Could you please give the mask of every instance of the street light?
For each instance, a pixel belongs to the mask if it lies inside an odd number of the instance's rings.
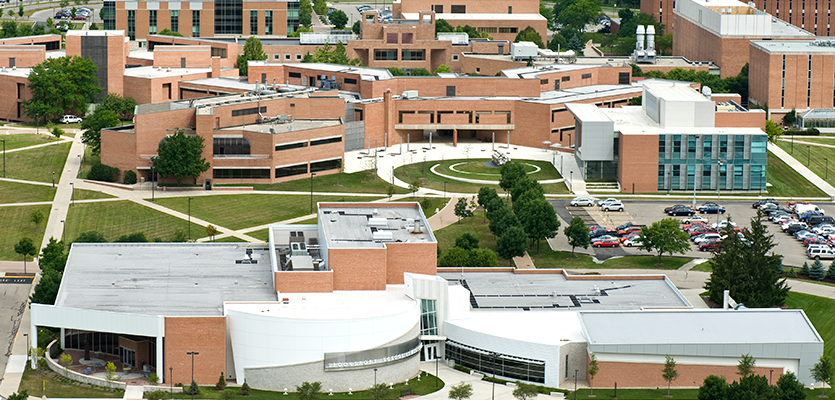
[[[170,373],[170,387],[171,399],[173,399],[173,367],[169,367]]]
[[[810,145],[807,145],[807,167],[810,166]]]
[[[194,198],[193,197],[189,197],[188,200],[188,240],[191,241],[191,231],[190,212],[190,206],[191,202]]]
[[[150,176],[152,187],[152,202],[155,202],[155,180],[156,182],[155,175],[155,170],[154,159],[153,156],[149,162],[151,166],[151,176]]]
[[[825,180],[829,179],[828,178],[828,158],[824,158],[826,164],[825,171]]]
[[[61,220],[60,222],[62,223],[62,241],[66,240],[65,235],[65,220]]]
[[[313,177],[317,175],[316,174],[315,172],[311,172],[310,179],[310,214],[313,214]]]
[[[495,400],[495,391],[496,371],[496,353],[492,351],[493,365],[493,372],[492,389],[491,400]]]
[[[6,175],[6,171],[5,152],[5,139],[0,139],[0,142],[2,142],[3,150],[3,176],[5,179]]]
[[[52,188],[55,188],[55,173],[53,170],[52,175]]]
[[[377,368],[372,369],[374,370],[374,385],[376,388],[377,382]]]
[[[697,208],[696,207],[696,182],[697,180],[695,168],[695,164],[694,163],[693,187],[693,209]],[[694,139],[694,146],[698,147],[698,140],[700,136],[698,135],[693,135]],[[695,155],[695,150],[694,153]]]
[[[774,369],[770,369],[769,381],[769,385],[773,384],[772,383],[772,381],[773,373]]]
[[[573,170],[570,171],[570,176],[569,183],[571,184],[569,189],[572,193],[573,191]]]
[[[71,206],[74,206],[74,186],[73,182],[70,182],[71,190]]]
[[[27,333],[24,333],[23,336],[26,337],[27,343],[27,351],[26,362],[28,365],[29,359],[30,347],[29,342],[29,338]]]
[[[192,362],[191,369],[191,377],[193,383],[194,381],[194,357],[195,355],[199,355],[199,351],[189,351],[188,350],[187,355],[191,355]],[[191,399],[193,400],[194,396],[194,394],[192,391],[191,395]]]
[[[575,379],[574,400],[578,399],[577,398],[577,379],[579,370],[577,369],[575,369]]]

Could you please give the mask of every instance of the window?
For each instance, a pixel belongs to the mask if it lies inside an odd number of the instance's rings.
[[[620,72],[618,76],[618,84],[622,85],[629,84],[630,82],[630,74],[627,72]]]
[[[566,81],[570,81],[570,76],[563,76],[562,78],[561,76],[561,81],[566,82]]]
[[[447,86],[446,89],[446,96],[450,97],[454,97],[456,94],[456,86]]]
[[[280,58],[280,54],[275,54],[274,56],[274,60],[280,60],[281,56]]]
[[[508,14],[512,14],[513,13],[512,10],[512,6],[508,6]]]
[[[545,361],[530,359],[514,355],[501,354],[461,344],[451,340],[446,340],[446,358],[454,360],[457,364],[483,372],[514,380],[521,380],[540,383],[545,383]]]
[[[401,60],[406,61],[424,61],[424,50],[402,50],[401,55]]]
[[[514,27],[500,27],[499,29],[499,33],[518,33],[518,28]]]
[[[666,137],[662,135],[663,136],[659,136],[659,144],[658,149],[659,155],[659,159],[663,159],[665,158],[666,150]]]
[[[9,68],[12,68],[16,66],[16,58],[12,57],[10,57],[9,60]]]
[[[672,149],[674,158],[680,158],[681,146],[681,135],[673,135],[673,147]]]
[[[296,60],[302,60],[302,55],[300,54],[296,54]]]
[[[434,11],[439,14],[444,12],[444,6],[442,5],[434,5],[433,8]]]
[[[728,139],[726,135],[720,135],[719,140],[719,146],[720,156],[723,154],[727,153]]]
[[[291,176],[305,174],[307,174],[307,164],[300,164],[298,165],[283,167],[279,167],[275,168],[275,178]]]
[[[289,34],[298,30],[299,26],[299,11],[300,1],[288,1],[287,4],[287,32],[285,33]]]
[[[499,28],[493,27],[480,27],[476,30],[478,30],[478,32],[492,33],[496,33],[498,29]]]
[[[301,141],[301,142],[290,143],[284,144],[276,144],[275,147],[275,151],[280,151],[293,149],[307,147],[309,142],[305,141]]]
[[[498,115],[502,115],[502,114],[506,115],[506,123],[509,124],[511,123],[511,112],[509,111],[495,111],[495,114]]]
[[[397,44],[398,42],[398,34],[396,33],[386,33],[386,43],[389,44]]]
[[[688,157],[691,158],[695,157],[697,138],[693,136],[689,136],[688,139]]]
[[[483,115],[490,115],[493,113],[490,111],[476,111],[475,115],[476,113],[475,121],[477,124],[480,123],[480,116]],[[552,117],[553,119],[553,114]]]
[[[265,107],[267,106],[261,106],[260,109],[257,107],[235,110],[232,111],[232,116],[234,117],[238,116],[251,115],[261,113],[266,113],[267,108]]]
[[[258,11],[256,10],[251,10],[250,13],[250,34],[253,35],[258,35]]]
[[[149,34],[156,34],[157,32],[157,19],[158,11],[156,10],[149,10]]]
[[[466,5],[451,5],[451,13],[456,14],[465,14],[466,12]]]
[[[170,21],[171,31],[176,32],[180,31],[179,30],[179,10],[171,10],[170,13]]]
[[[272,35],[273,33],[273,11],[269,10],[265,10],[265,27],[264,34],[268,35]]]
[[[549,83],[549,79],[541,79],[540,82],[541,85],[545,85]]]
[[[115,30],[115,1],[104,1],[101,16],[103,19],[103,26],[104,30]]]
[[[455,54],[457,55],[452,55],[452,61],[459,61],[459,55]]]
[[[582,74],[581,79],[589,79],[593,76],[592,75],[591,73],[585,73],[587,74]]]
[[[311,172],[315,172],[340,169],[342,165],[341,159],[333,159],[335,160],[330,160],[314,162],[311,162],[310,166]]]
[[[244,169],[232,168],[213,168],[213,179],[270,179],[270,168],[248,168]]]
[[[192,37],[199,37],[200,35],[200,10],[192,10]]]
[[[765,153],[766,151],[766,141],[764,140],[760,140],[759,138],[755,138],[757,139],[752,140],[751,147],[751,152],[752,154],[757,153]]]
[[[135,15],[136,11],[134,10],[127,10],[127,32],[130,39],[130,40],[134,40],[136,39],[135,32]]]
[[[403,44],[412,44],[414,35],[413,33],[403,33],[401,36],[401,40]]]
[[[344,80],[344,84],[357,84],[357,80],[352,78],[345,78]]]
[[[288,76],[290,77],[288,78],[301,78],[301,73],[297,72],[289,72]]]
[[[170,83],[166,83],[162,85],[162,91],[167,95],[167,99],[171,99],[172,97],[171,98],[172,93],[171,92],[171,88],[172,84]]]
[[[250,155],[250,142],[245,138],[213,138],[213,153],[215,156],[220,155]]]
[[[342,137],[340,136],[338,137],[328,138],[315,140],[311,140],[310,142],[310,146],[324,145],[328,144],[337,143],[341,143],[342,141]]]
[[[703,158],[707,159],[711,158],[712,150],[712,141],[713,137],[707,135],[703,137]]]
[[[744,156],[744,136],[738,135],[737,135],[735,140],[734,143],[734,158],[737,159],[742,159]]]
[[[218,48],[212,47],[211,50],[211,56],[214,57],[219,57],[224,59],[227,58],[227,53],[225,48]]]
[[[374,50],[374,59],[377,61],[392,61],[397,60],[397,50]]]
[[[420,335],[438,335],[438,329],[436,305],[436,300],[425,299],[421,299],[421,318]]]
[[[403,116],[406,114],[415,114],[415,111],[404,111],[402,110],[398,112],[398,123],[402,124],[403,122]]]
[[[242,0],[214,0],[214,5],[215,35],[232,34],[243,35],[242,27],[243,9]]]

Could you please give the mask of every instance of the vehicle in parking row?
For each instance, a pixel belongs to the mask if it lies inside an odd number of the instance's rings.
[[[640,235],[633,235],[624,240],[622,244],[627,247],[638,247],[642,245],[642,243],[640,240]]]
[[[575,207],[580,206],[591,206],[596,204],[597,199],[593,197],[589,196],[579,196],[577,197],[576,197],[570,201],[570,205]]]
[[[703,242],[711,240],[721,240],[723,236],[718,233],[714,232],[707,232],[709,233],[704,233],[695,237],[693,240],[697,245],[701,244]]]
[[[620,236],[626,236],[631,234],[640,232],[642,231],[642,227],[638,226],[631,226],[617,231],[617,235]]]
[[[74,123],[78,123],[82,122],[82,118],[72,115],[65,115],[61,118],[60,122],[61,122],[65,124]]]
[[[627,222],[627,223],[617,226],[615,230],[618,231],[620,231],[630,227],[638,227],[643,228],[646,226],[644,225],[639,225],[632,222]]]
[[[619,202],[621,201],[615,198],[611,197],[602,200],[598,200],[597,205],[601,207],[605,204],[611,202]]]
[[[753,203],[751,208],[758,208],[764,204],[769,204],[767,203],[774,204],[776,207],[780,203],[773,198],[766,198],[768,199],[763,199]]]
[[[696,211],[689,207],[684,206],[686,207],[682,207],[674,208],[667,212],[668,215],[673,216],[690,216],[695,215]]]
[[[707,218],[702,216],[695,215],[684,219],[682,222],[684,224],[691,224],[696,222],[707,223],[708,219]]]
[[[824,247],[812,248],[807,251],[807,257],[817,260],[824,259],[835,259],[835,249],[828,247]]]
[[[688,206],[680,204],[677,204],[672,206],[664,208],[664,213],[669,214],[669,212],[675,209],[680,208],[689,208]]]
[[[723,244],[722,246],[721,240],[710,239],[702,242],[699,245],[699,250],[704,252],[709,251],[714,251],[722,248]]]
[[[592,241],[592,246],[595,247],[619,247],[619,242],[617,239],[613,238],[599,238]]]
[[[705,214],[724,214],[726,210],[725,209],[724,207],[714,204],[713,205],[702,207],[699,210],[700,213]]]
[[[624,204],[619,201],[614,201],[612,202],[604,203],[601,208],[605,211],[616,211],[620,212],[624,211]]]

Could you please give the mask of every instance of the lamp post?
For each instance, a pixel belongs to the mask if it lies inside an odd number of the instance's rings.
[[[189,197],[188,200],[188,240],[191,241],[191,231],[190,212],[190,206],[191,202],[194,198],[193,197]]]
[[[5,152],[5,139],[0,139],[0,142],[2,142],[3,150],[3,176],[5,179],[6,175],[6,171]]]
[[[569,183],[571,184],[569,189],[572,193],[573,191],[573,170],[570,171],[570,176]]]
[[[61,220],[60,222],[62,223],[62,241],[66,240],[65,239],[65,220]]]
[[[435,387],[437,390],[439,383],[438,373],[439,368],[438,363],[439,365],[439,358],[436,353],[435,355],[436,365],[435,383]]]
[[[495,400],[495,391],[496,371],[496,353],[492,351],[493,365],[492,367],[493,371],[492,389],[491,398],[493,400]]]
[[[574,396],[574,400],[578,399],[577,398],[577,379],[579,370],[577,369],[575,369],[575,383]]]
[[[199,355],[199,351],[189,351],[188,350],[187,355],[191,355],[192,362],[191,369],[191,377],[193,383],[194,381],[194,357],[195,355]],[[191,395],[192,400],[193,400],[194,396],[194,392]]]
[[[53,170],[52,175],[52,188],[55,188],[55,173]]]
[[[770,369],[769,381],[769,385],[773,384],[772,383],[773,373],[774,369]]]
[[[810,166],[810,145],[807,145],[807,167]]]
[[[173,399],[173,367],[169,367],[170,373],[169,377],[170,383],[170,391],[171,399]]]
[[[151,174],[150,179],[151,177],[152,191],[152,202],[155,202],[155,181],[156,183],[155,174],[155,168],[153,156],[150,162],[151,166]]]
[[[374,370],[374,385],[376,388],[377,382],[377,368],[372,369]]]
[[[29,338],[27,333],[24,333],[23,336],[26,337],[27,345],[27,351],[26,362],[28,365],[29,359],[30,347],[29,342]]]
[[[697,208],[696,207],[696,187],[697,180],[695,168],[695,163],[694,165],[693,186],[693,209]],[[694,146],[698,146],[698,140],[700,136],[698,135],[693,135],[694,139]],[[695,150],[694,152],[694,158],[695,156]]]
[[[446,188],[447,180],[444,180],[444,198],[446,198]]]
[[[313,214],[313,177],[316,176],[316,172],[311,172],[310,177],[310,214]]]
[[[71,206],[74,206],[74,186],[73,182],[70,182],[71,190]]]
[[[828,158],[824,158],[825,162],[825,180],[828,180]]]

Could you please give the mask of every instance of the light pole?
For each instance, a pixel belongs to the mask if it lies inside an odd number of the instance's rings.
[[[377,382],[377,368],[372,369],[374,370],[374,385],[376,388]]]
[[[772,383],[773,373],[774,369],[770,369],[769,381],[769,385],[773,384]]]
[[[52,188],[55,188],[55,173],[53,170],[52,175]]]
[[[0,142],[2,142],[3,150],[3,176],[5,179],[6,175],[6,171],[5,152],[5,139],[0,139]]]
[[[191,241],[191,231],[190,212],[190,206],[191,202],[194,198],[193,197],[189,197],[188,200],[188,240]]]
[[[189,351],[188,350],[187,355],[191,355],[192,362],[191,369],[191,377],[193,383],[194,381],[194,357],[195,355],[199,355],[199,351]],[[193,400],[194,396],[194,394],[192,391],[191,396],[192,400]]]
[[[315,172],[311,172],[310,179],[310,214],[313,214],[313,177],[317,175],[316,174]]]
[[[571,170],[570,173],[570,180],[569,178],[570,187],[569,189],[572,193],[573,191],[573,170]]]
[[[62,223],[62,241],[65,241],[65,220],[61,220],[60,222]]]
[[[574,396],[574,400],[578,399],[577,398],[577,379],[579,370],[577,369],[575,369],[575,385]]]
[[[170,373],[169,378],[170,376],[170,391],[171,399],[173,399],[173,367],[169,367]]]
[[[807,167],[810,166],[810,145],[807,145]]]
[[[23,336],[26,337],[27,345],[27,351],[26,362],[28,365],[29,359],[30,347],[29,342],[29,338],[27,333],[24,333]]]
[[[492,351],[493,365],[493,372],[492,389],[491,400],[495,400],[495,391],[496,371],[496,353]]]
[[[437,354],[435,354],[436,364],[436,371],[435,378],[436,376],[435,382],[435,386],[436,390],[438,388],[439,380],[438,376],[439,366],[438,367],[439,362],[439,358]]]
[[[826,166],[825,169],[825,180],[829,179],[828,178],[828,158],[824,158]]]
[[[150,179],[151,177],[152,191],[152,202],[155,202],[155,181],[156,183],[155,174],[155,166],[154,164],[153,159],[148,163],[152,164],[151,165],[151,174]]]
[[[74,186],[73,182],[70,182],[71,190],[71,206],[74,206]]]
[[[446,198],[446,188],[447,180],[444,180],[444,198]]]

